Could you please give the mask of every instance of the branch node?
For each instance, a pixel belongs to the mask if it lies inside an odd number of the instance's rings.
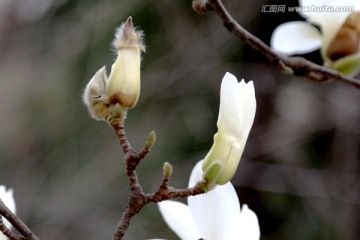
[[[202,14],[207,12],[211,10],[213,10],[213,9],[210,4],[209,4],[207,0],[193,0],[192,3],[192,7],[195,12],[200,13]]]
[[[2,217],[0,214],[0,232],[2,232],[5,236],[11,240],[20,240],[23,238],[14,233],[9,230],[5,225],[2,219]]]
[[[281,68],[283,73],[290,75],[293,75],[294,73],[293,69],[285,64],[282,60],[279,60],[279,64]]]

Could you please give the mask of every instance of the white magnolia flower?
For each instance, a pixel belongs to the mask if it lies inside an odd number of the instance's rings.
[[[170,200],[158,203],[160,211],[165,221],[172,230],[183,240],[196,240],[202,238],[208,240],[258,240],[260,237],[260,231],[258,221],[256,214],[245,205],[240,210],[240,204],[235,189],[229,181],[227,184],[215,187],[214,189],[206,193],[188,198],[188,205],[183,203]],[[190,176],[189,187],[193,186],[201,179],[203,174],[202,167],[203,161],[199,161],[194,168]]]
[[[222,81],[221,87],[219,115],[217,125],[218,131],[214,136],[214,142],[212,147],[204,160],[203,168],[204,174],[204,179],[208,181],[210,189],[217,184],[225,184],[230,181],[234,175],[240,161],[247,139],[250,130],[253,124],[256,108],[256,100],[253,82],[251,81],[246,84],[244,81],[238,82],[235,76],[229,73],[226,73]]]
[[[305,21],[295,21],[282,24],[274,30],[271,40],[271,47],[280,52],[287,55],[302,54],[310,52],[321,48],[321,53],[324,60],[324,65],[342,72],[345,74],[352,75],[356,74],[360,68],[360,55],[358,47],[358,37],[352,39],[349,35],[360,34],[360,32],[354,32],[350,34],[343,35],[335,40],[339,42],[334,42],[335,38],[343,27],[349,16],[354,16],[359,13],[350,12],[343,7],[353,7],[354,11],[360,11],[360,0],[299,0],[299,5],[305,10],[298,13],[307,20]],[[346,54],[347,50],[338,49],[344,46],[347,47],[351,41],[356,41],[354,52],[350,54]],[[345,56],[329,53],[329,46],[331,51],[335,46],[335,51],[342,52]],[[356,27],[360,22],[351,23]]]
[[[15,202],[13,195],[13,189],[10,189],[6,190],[6,187],[2,185],[0,185],[0,198],[9,209],[14,213],[16,213],[16,209]],[[11,228],[11,225],[6,219],[2,218],[4,223],[7,228]],[[5,235],[4,236],[0,230],[0,240],[5,240],[7,239]]]

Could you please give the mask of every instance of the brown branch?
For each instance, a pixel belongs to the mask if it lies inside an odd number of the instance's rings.
[[[172,198],[193,196],[204,193],[204,185],[207,183],[203,181],[198,182],[194,187],[186,189],[176,189],[169,186],[169,182],[170,174],[165,174],[160,185],[154,194],[145,194],[142,189],[135,171],[137,166],[143,158],[144,159],[149,152],[154,140],[153,136],[151,141],[138,153],[131,147],[127,139],[124,127],[124,120],[123,118],[116,121],[109,122],[115,131],[125,155],[124,157],[127,175],[129,180],[130,195],[128,201],[128,206],[124,212],[121,220],[116,228],[113,239],[116,240],[120,240],[124,237],[125,233],[129,226],[132,218],[147,204],[151,202],[158,202]]]
[[[360,80],[345,75],[337,71],[316,64],[300,57],[289,57],[276,52],[266,44],[258,38],[250,33],[235,21],[223,5],[221,0],[209,0],[204,4],[204,0],[193,0],[193,6],[194,10],[199,12],[214,11],[221,19],[225,28],[239,38],[247,43],[253,48],[265,56],[272,64],[276,65],[284,71],[299,76],[304,76],[314,81],[321,82],[333,79],[345,82],[357,88],[360,88]]]
[[[17,231],[23,235],[25,239],[30,240],[39,240],[39,238],[28,228],[24,222],[19,218],[5,205],[1,199],[0,200],[0,215],[7,219]],[[5,235],[9,237],[10,239],[24,239],[16,235],[11,235],[8,231],[7,232],[5,227],[5,232],[3,231]],[[10,235],[14,237],[16,238],[10,238]],[[9,236],[5,234],[10,234]]]
[[[3,221],[1,215],[0,217],[0,230],[5,236],[11,240],[20,240],[25,239],[12,232],[6,227]]]

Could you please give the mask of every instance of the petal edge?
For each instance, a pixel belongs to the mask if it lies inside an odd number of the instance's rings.
[[[200,237],[188,206],[180,202],[168,200],[158,203],[159,210],[165,221],[172,231],[173,231],[183,240],[188,240],[199,239]]]
[[[292,22],[289,22],[279,25],[274,31],[270,41],[271,47],[279,52],[287,55],[302,54],[310,52],[316,50],[320,48],[322,43],[322,38],[321,34],[315,27],[308,23],[300,21],[296,21]]]

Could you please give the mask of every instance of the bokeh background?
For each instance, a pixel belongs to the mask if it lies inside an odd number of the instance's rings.
[[[161,178],[163,162],[168,161],[174,166],[172,185],[180,188],[186,186],[191,169],[210,149],[216,128],[221,80],[227,70],[240,78],[254,81],[258,105],[255,122],[237,173],[233,180],[241,202],[249,205],[258,215],[263,240],[284,239],[360,239],[360,223],[360,90],[340,82],[316,83],[306,79],[283,74],[260,55],[228,32],[214,13],[199,15],[191,10],[191,0],[106,0],[0,0],[0,183],[14,189],[19,215],[41,239],[110,239],[127,203],[128,192],[122,159],[123,155],[112,129],[105,124],[91,119],[81,101],[82,91],[94,73],[104,65],[109,69],[116,55],[109,48],[115,28],[130,15],[145,32],[147,51],[143,56],[142,73],[142,92],[137,107],[129,112],[126,128],[130,142],[137,150],[142,147],[149,132],[154,129],[157,134],[157,141],[152,151],[137,169],[145,192],[154,192]],[[277,1],[225,0],[225,5],[240,24],[267,43],[275,27],[283,22],[302,19],[297,13],[261,13],[262,6],[268,4],[283,4],[297,6],[297,0]],[[133,220],[125,239],[167,238],[177,239],[162,219],[155,204],[149,204]],[[304,57],[321,64],[320,55],[318,50]]]

